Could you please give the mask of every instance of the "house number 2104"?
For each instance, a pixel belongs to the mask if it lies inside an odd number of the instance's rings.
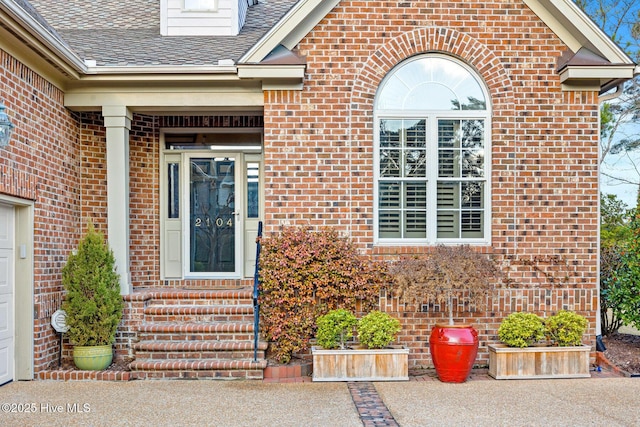
[[[218,227],[228,226],[229,227],[233,226],[233,224],[232,217],[225,221],[223,218],[218,217],[215,221],[215,225]],[[195,226],[198,227],[202,227],[203,225],[207,227],[211,227],[211,219],[207,217],[203,222],[203,219],[198,217],[195,220]]]

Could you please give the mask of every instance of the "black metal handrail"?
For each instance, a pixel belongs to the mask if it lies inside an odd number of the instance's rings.
[[[261,248],[262,228],[263,224],[261,220],[258,224],[258,235],[256,241],[256,256],[254,278],[253,298],[254,318],[254,362],[257,362],[257,356],[259,336],[259,303],[258,299],[259,295],[259,263]]]

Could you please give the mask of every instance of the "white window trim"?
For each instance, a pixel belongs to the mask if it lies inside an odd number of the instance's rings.
[[[374,244],[378,246],[431,246],[435,244],[465,244],[481,246],[491,245],[492,227],[492,184],[491,180],[492,172],[491,108],[489,94],[477,73],[464,63],[447,56],[446,58],[455,62],[467,69],[478,81],[487,101],[487,110],[381,110],[374,108],[374,196],[373,200],[374,206]],[[437,160],[431,160],[428,165],[426,178],[427,186],[427,201],[426,238],[380,238],[379,233],[379,182],[380,160],[380,121],[386,119],[405,119],[409,120],[424,119],[427,123],[427,159],[438,159],[437,134],[438,130],[437,125],[439,119],[479,119],[484,121],[485,160],[484,195],[485,202],[483,219],[484,223],[484,238],[470,238],[437,238],[437,210],[435,206],[437,186],[437,166]],[[438,57],[443,57],[444,55],[433,54],[425,56]],[[478,178],[470,181],[480,181]]]

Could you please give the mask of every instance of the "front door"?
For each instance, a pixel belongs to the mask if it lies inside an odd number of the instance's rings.
[[[214,274],[229,273],[234,274],[240,271],[237,258],[237,227],[240,214],[236,209],[237,205],[236,196],[236,161],[234,157],[190,157],[189,217],[189,274]]]
[[[14,261],[13,256],[14,234],[14,209],[10,206],[0,204],[0,385],[1,385],[14,379],[14,332],[13,296],[14,290],[13,279]]]

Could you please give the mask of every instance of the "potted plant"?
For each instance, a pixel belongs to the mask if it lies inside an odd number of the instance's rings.
[[[589,361],[591,346],[582,345],[582,338],[588,323],[585,317],[573,312],[562,310],[545,320],[533,313],[512,313],[502,321],[498,331],[498,337],[502,343],[489,345],[489,375],[497,379],[531,379],[554,378],[572,378],[589,377]]]
[[[119,276],[115,270],[115,259],[102,234],[89,221],[87,233],[80,241],[76,252],[72,253],[62,270],[62,283],[67,293],[61,307],[66,312],[67,334],[69,341],[74,345],[73,352],[74,363],[80,370],[103,370],[111,364],[113,355],[112,345],[115,340],[116,331],[122,316],[123,302],[120,293]]]
[[[453,314],[453,301],[455,297],[459,302],[463,298],[476,307],[485,306],[489,297],[501,275],[499,268],[491,258],[474,250],[468,246],[447,246],[441,245],[434,247],[426,256],[416,257],[404,257],[390,267],[390,272],[396,289],[402,301],[422,304],[427,302],[443,304],[447,307],[449,324],[437,323],[432,330],[429,340],[430,352],[439,379],[444,382],[465,382],[470,373],[477,355],[478,345],[477,331],[470,325],[455,324]]]
[[[312,346],[313,368],[313,381],[375,381],[408,380],[408,349],[400,347],[388,347],[396,338],[401,329],[399,320],[392,317],[388,314],[378,311],[373,311],[357,321],[355,316],[349,311],[341,309],[331,311],[317,319],[318,330],[316,336],[317,343],[323,348]],[[354,325],[357,331],[358,340],[360,345],[355,344],[351,346],[346,345],[347,340],[353,336]]]

